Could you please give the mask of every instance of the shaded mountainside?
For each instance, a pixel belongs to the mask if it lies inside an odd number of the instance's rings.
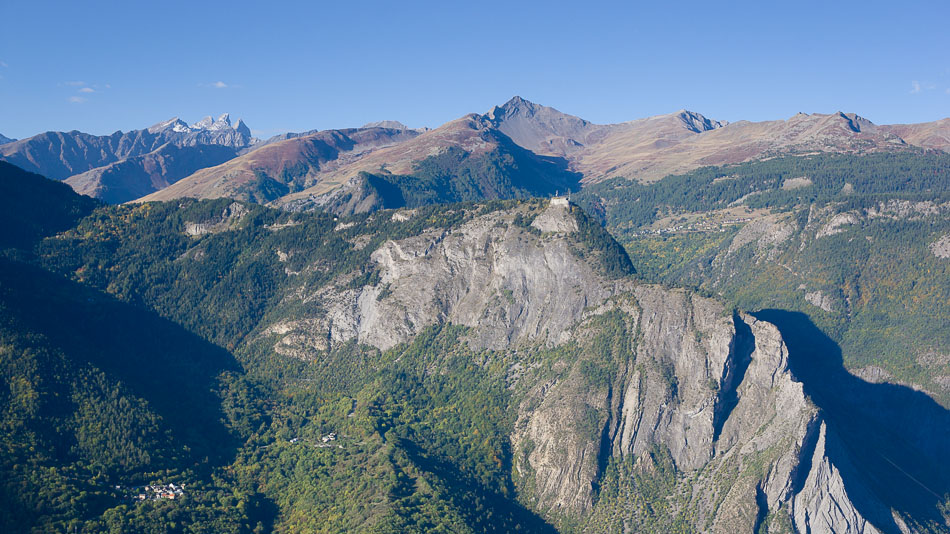
[[[28,248],[40,239],[71,228],[82,218],[99,206],[99,202],[76,194],[66,185],[49,180],[41,176],[27,172],[13,165],[0,161],[0,227],[3,231],[0,235],[0,249],[9,248]]]
[[[847,372],[842,364],[841,350],[833,340],[823,333],[802,313],[779,310],[762,310],[755,315],[776,325],[788,344],[790,371],[802,382],[806,392],[821,409],[844,446],[842,452],[850,456],[850,461],[856,469],[847,476],[864,480],[884,501],[918,519],[928,519],[938,524],[945,521],[938,512],[940,506],[945,506],[947,493],[950,489],[950,470],[945,462],[933,462],[937,458],[946,457],[950,452],[950,442],[946,438],[950,423],[950,412],[927,395],[909,388],[885,383],[869,383]]]
[[[248,519],[218,499],[229,499],[232,491],[215,486],[210,471],[229,461],[252,425],[267,415],[257,405],[253,412],[244,408],[248,386],[241,367],[229,353],[149,310],[117,300],[114,296],[23,262],[42,238],[67,230],[102,204],[72,191],[68,186],[0,162],[0,181],[4,234],[0,264],[0,419],[3,452],[0,456],[0,499],[4,511],[0,528],[10,532],[100,531],[123,527],[140,531],[157,522],[185,522],[223,532],[239,532]],[[115,506],[133,502],[146,483],[192,485],[189,508],[174,509],[159,503],[127,514]],[[259,504],[258,498],[251,496],[251,509]]]
[[[190,471],[175,471],[177,479],[202,488],[208,472],[216,485],[208,496],[223,507],[196,500],[121,503],[102,494],[100,507],[56,514],[34,507],[34,524],[78,516],[90,532],[176,512],[183,531],[427,532],[442,529],[460,532],[692,532],[858,532],[945,531],[946,481],[940,477],[947,412],[914,396],[907,411],[923,406],[933,433],[916,433],[910,442],[892,441],[888,423],[871,418],[861,423],[866,432],[881,431],[877,441],[858,449],[841,437],[847,423],[819,392],[810,375],[795,372],[801,349],[783,341],[779,327],[690,292],[646,284],[633,277],[633,265],[614,240],[579,209],[536,200],[424,206],[341,217],[325,213],[292,213],[221,199],[101,207],[69,229],[30,248],[36,265],[3,264],[8,277],[26,270],[51,280],[23,287],[24,295],[63,284],[85,291],[58,316],[40,320],[18,296],[3,317],[31,317],[31,328],[68,348],[76,332],[95,331],[101,299],[136,323],[158,318],[224,359],[207,359],[191,348],[151,342],[142,378],[163,377],[154,367],[171,357],[172,366],[235,360],[247,373],[230,385],[210,386],[224,400],[206,405],[225,414],[223,428],[240,442]],[[870,451],[879,451],[934,492],[927,500],[908,502],[880,488],[907,486],[882,463],[866,462]],[[138,389],[132,356],[115,364],[122,382]],[[121,350],[102,349],[104,354],[132,353],[136,328],[115,340]],[[162,402],[141,394],[162,421],[174,422]],[[194,377],[240,370],[212,365]],[[25,420],[22,404],[10,404],[12,420]],[[174,341],[178,334],[148,325],[156,334]],[[913,398],[907,387],[895,386],[898,395],[880,398]],[[153,529],[171,532],[168,522],[152,521]],[[12,364],[8,377],[26,376]]]
[[[362,213],[379,209],[389,209],[468,201],[540,197],[569,192],[578,189],[579,175],[566,170],[562,161],[540,157],[522,149],[503,136],[493,137],[494,147],[486,152],[473,154],[455,146],[416,163],[410,174],[374,173],[363,171],[341,188],[322,196],[296,196],[294,200],[281,200],[282,207],[294,211],[317,208],[340,214]]]
[[[0,500],[5,511],[0,523],[5,532],[64,531],[82,526],[91,533],[123,525],[136,531],[156,522],[184,522],[236,533],[246,519],[217,500],[231,494],[215,486],[209,472],[230,459],[240,441],[236,416],[241,400],[228,392],[242,383],[241,368],[228,353],[151,312],[117,301],[113,297],[30,266],[0,258],[0,383],[2,440]],[[115,509],[117,505],[131,502],[147,483],[190,485],[192,504],[182,510],[160,505],[129,515]]]

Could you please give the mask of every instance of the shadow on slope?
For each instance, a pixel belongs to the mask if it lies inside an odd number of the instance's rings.
[[[718,408],[714,414],[713,423],[713,441],[718,442],[724,425],[739,402],[738,393],[738,386],[743,382],[747,370],[752,360],[752,354],[755,349],[755,339],[750,327],[738,314],[733,312],[733,320],[736,330],[735,338],[736,342],[731,356],[734,363],[734,368],[726,372],[721,380],[722,386],[719,392]]]
[[[56,234],[74,226],[78,220],[87,215],[100,205],[99,201],[77,194],[67,185],[24,170],[14,165],[0,161],[0,242],[0,249],[8,247],[27,249],[44,237]]]
[[[557,530],[538,515],[527,508],[515,499],[483,486],[479,481],[466,475],[456,466],[441,460],[435,455],[431,455],[409,439],[400,438],[398,442],[399,447],[407,454],[408,458],[422,470],[436,477],[438,481],[445,485],[446,492],[451,501],[467,519],[475,530],[481,532],[507,532],[522,531],[543,534],[556,534]],[[510,458],[506,458],[505,462],[510,471]],[[512,496],[514,488],[510,488]]]
[[[885,505],[911,516],[921,523],[932,521],[942,526],[946,521],[939,509],[950,493],[950,465],[945,461],[950,455],[950,412],[925,394],[901,385],[868,383],[849,373],[844,367],[840,347],[811,322],[806,314],[766,308],[752,315],[777,326],[789,350],[789,367],[796,379],[802,382],[805,392],[821,409],[830,428],[843,442],[855,467],[856,473],[841,471],[846,485],[851,477],[859,477]],[[855,501],[855,505],[867,518],[877,517],[866,505]],[[887,531],[897,531],[896,524],[880,525]]]
[[[231,354],[189,332],[180,326],[153,313],[119,301],[110,296],[29,265],[0,258],[0,326],[42,335],[51,348],[64,354],[67,370],[40,369],[57,387],[69,389],[71,383],[83,376],[81,370],[93,367],[122,384],[130,394],[147,402],[150,410],[161,417],[165,428],[171,431],[173,449],[186,450],[185,458],[198,463],[205,458],[215,464],[233,458],[237,443],[223,422],[225,418],[217,391],[219,378],[224,371],[241,372],[241,368]],[[59,417],[72,418],[67,404]],[[70,441],[68,436],[55,435],[53,439]],[[101,421],[102,428],[108,428],[112,421]],[[58,434],[60,430],[49,428],[46,433]],[[174,466],[149,465],[153,469]]]
[[[358,202],[348,198],[335,201],[340,205],[330,207],[343,214],[342,200],[350,204],[365,203],[369,197],[375,202],[371,209],[415,208],[426,205],[488,200],[545,197],[560,193],[564,194],[579,190],[581,175],[568,169],[567,159],[536,155],[518,146],[504,135],[496,132],[494,139],[498,146],[485,153],[471,153],[457,147],[452,147],[416,163],[412,173],[404,175],[360,172],[360,190],[355,192]]]

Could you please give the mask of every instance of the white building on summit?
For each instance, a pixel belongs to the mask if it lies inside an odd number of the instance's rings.
[[[555,195],[550,200],[550,206],[558,206],[568,208],[571,206],[570,196],[569,194],[564,196],[559,195],[557,191]]]

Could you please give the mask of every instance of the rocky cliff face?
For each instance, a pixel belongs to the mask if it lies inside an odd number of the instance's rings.
[[[662,530],[678,524],[706,532],[753,532],[765,523],[770,531],[863,533],[907,530],[857,477],[841,475],[855,471],[847,452],[789,370],[789,352],[776,326],[726,309],[719,303],[689,293],[603,276],[576,247],[577,220],[572,208],[524,203],[512,210],[487,213],[450,230],[430,230],[404,240],[385,242],[372,253],[373,283],[355,289],[349,278],[309,295],[303,286],[295,296],[308,311],[272,325],[263,333],[276,336],[275,351],[300,357],[351,340],[385,349],[410,340],[429,325],[451,323],[469,326],[468,345],[508,364],[506,380],[513,395],[511,441],[513,478],[523,501],[568,530],[620,531],[652,525]],[[404,221],[416,215],[411,210],[377,214]]]
[[[408,341],[426,327],[447,322],[472,327],[471,345],[482,349],[505,350],[526,342],[552,346],[570,339],[570,327],[582,317],[585,308],[599,305],[617,290],[617,283],[600,278],[588,263],[571,253],[568,233],[544,234],[539,228],[561,227],[568,231],[577,227],[567,207],[549,207],[526,228],[514,223],[516,215],[531,217],[530,211],[523,207],[518,210],[497,212],[473,219],[452,231],[432,230],[401,241],[388,241],[372,253],[372,269],[378,270],[378,284],[355,289],[326,288],[304,300],[321,303],[326,312],[323,316],[305,319],[309,325],[314,319],[321,323],[325,335],[315,340],[319,348],[353,339],[384,349]],[[414,217],[412,211],[400,211],[388,217]]]

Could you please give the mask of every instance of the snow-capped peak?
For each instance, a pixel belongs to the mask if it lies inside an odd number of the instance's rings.
[[[177,117],[172,118],[158,123],[148,128],[148,131],[152,133],[157,133],[161,131],[170,130],[177,132],[187,132],[191,130],[188,125]]]
[[[214,131],[223,130],[227,130],[232,129],[232,127],[228,113],[224,113],[216,120],[212,124],[208,129]]]
[[[205,130],[216,131],[232,129],[230,118],[228,113],[225,113],[216,119],[213,119],[212,116],[208,116],[191,126],[192,130]]]
[[[232,126],[229,114],[225,113],[216,119],[211,116],[208,116],[193,124],[189,125],[176,116],[172,118],[158,123],[148,128],[148,131],[154,134],[165,131],[172,131],[178,133],[189,133],[205,131],[210,131],[214,132],[223,131],[229,131],[233,130],[250,138],[251,134],[249,129],[243,121],[239,119],[236,126]]]
[[[204,130],[209,129],[214,123],[214,119],[210,115],[205,117],[199,121],[191,125],[191,130]]]

